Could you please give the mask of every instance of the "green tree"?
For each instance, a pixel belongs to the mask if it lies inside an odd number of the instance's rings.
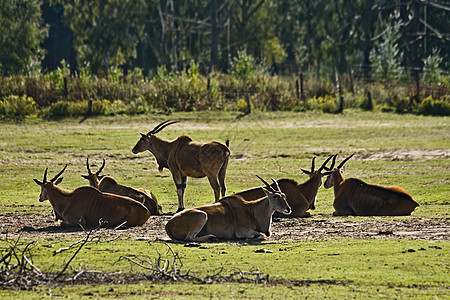
[[[441,65],[443,60],[439,53],[434,53],[428,57],[424,60],[424,67],[422,79],[424,82],[430,85],[439,85],[441,84],[442,74],[443,74],[442,70],[440,66]]]
[[[47,28],[42,24],[40,6],[42,1],[36,0],[17,0],[15,1],[1,1],[0,6],[0,70],[3,75],[19,74],[38,66],[44,54],[40,44],[47,35]]]
[[[378,49],[373,49],[370,55],[370,59],[372,64],[374,78],[382,82],[387,83],[398,80],[401,73],[400,60],[398,55],[399,51],[397,43],[400,37],[399,29],[400,27],[400,23],[395,23],[392,25],[388,25],[384,34],[384,39],[377,48]]]
[[[63,3],[65,19],[68,25],[74,33],[74,46],[78,54],[78,62],[80,66],[85,62],[90,62],[93,73],[97,73],[101,70],[107,72],[111,66],[119,66],[123,65],[131,58],[136,58],[136,48],[143,33],[146,8],[146,1],[142,0],[106,0],[94,1],[82,0],[76,1],[62,0],[57,2]]]

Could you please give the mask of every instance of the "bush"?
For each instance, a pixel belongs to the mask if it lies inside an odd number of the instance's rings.
[[[313,78],[310,78],[307,83],[307,87],[306,96],[309,97],[324,97],[328,95],[332,95],[336,94],[336,86],[328,81],[321,80],[317,80]]]
[[[45,119],[51,119],[67,117],[72,117],[87,116],[89,111],[89,101],[85,100],[86,101],[76,102],[62,101],[55,103],[44,109],[42,109],[39,115]],[[96,100],[92,101],[91,107],[90,116],[106,115],[114,115],[121,114],[126,112],[130,114],[135,114],[133,107],[131,105],[129,108],[120,100],[112,102],[108,100],[104,99],[105,100]]]
[[[320,110],[324,112],[331,113],[336,111],[338,107],[337,106],[337,102],[335,97],[333,96],[327,95],[324,97],[315,97],[311,98],[306,101],[306,108],[310,110]]]
[[[143,99],[143,98],[140,97],[130,102],[125,108],[124,112],[129,115],[143,114],[149,111],[149,108],[147,104]]]
[[[22,118],[28,115],[34,114],[37,110],[37,106],[32,97],[11,95],[4,98],[0,102],[0,115],[9,118]]]
[[[85,99],[105,99],[92,101],[90,115],[142,114],[147,113],[169,113],[173,111],[186,111],[216,109],[231,111],[247,111],[247,106],[244,100],[248,97],[252,111],[294,110],[294,111],[317,110],[336,113],[340,111],[335,85],[329,81],[317,79],[308,75],[304,85],[307,101],[298,101],[296,93],[295,76],[271,76],[263,65],[257,65],[251,57],[242,51],[234,62],[232,74],[212,73],[207,77],[200,74],[198,65],[192,60],[188,69],[180,72],[167,72],[165,67],[158,68],[157,72],[151,80],[145,80],[140,69],[131,70],[124,81],[123,72],[117,68],[110,68],[107,78],[99,78],[90,73],[88,64],[84,65],[77,77],[70,76],[68,69],[63,63],[63,67],[44,75],[36,77],[13,76],[0,78],[0,99],[3,99],[0,109],[0,115],[28,115],[30,110],[18,108],[27,96],[34,100],[35,106],[31,113],[36,112],[36,106],[41,109],[38,115],[49,118],[84,116],[88,114],[89,102]],[[414,102],[415,86],[386,85],[379,83],[359,83],[352,94],[348,93],[344,95],[345,102],[343,108],[360,108],[365,110],[378,109],[403,113],[411,113],[446,115],[449,99],[445,97],[446,90],[445,86],[434,87],[422,86],[422,93],[431,95],[441,101],[426,99],[421,103]],[[25,98],[18,100],[7,100],[12,95]],[[369,91],[372,96],[372,105],[366,98]],[[445,75],[440,77],[449,80]],[[67,85],[63,84],[66,77]]]
[[[71,116],[72,117],[76,117],[82,114],[86,114],[87,110],[87,104],[85,108],[81,103],[70,102],[66,101],[59,101],[42,110],[39,115],[46,119],[51,119]]]
[[[441,64],[443,59],[440,57],[438,53],[434,53],[435,52],[434,50],[432,55],[428,56],[424,61],[424,67],[422,75],[422,79],[426,84],[431,85],[440,85],[441,83],[441,79],[443,79],[443,72],[440,67],[440,63]]]
[[[256,68],[256,64],[254,58],[250,55],[247,54],[246,50],[242,50],[238,51],[238,56],[234,58],[233,59],[231,63],[231,71],[230,73],[232,77],[244,79],[242,78],[247,78],[251,75],[252,75]]]
[[[248,110],[247,102],[245,101],[246,100],[241,98],[236,101],[236,107],[237,111],[245,113],[249,111]]]
[[[416,109],[416,113],[426,115],[445,116],[449,116],[450,114],[450,102],[447,98],[447,100],[433,100],[432,96],[430,96],[426,98],[419,104],[418,105]]]

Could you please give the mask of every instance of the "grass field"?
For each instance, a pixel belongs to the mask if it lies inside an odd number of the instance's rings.
[[[150,189],[157,197],[165,214],[175,213],[177,206],[176,190],[168,169],[159,175],[155,160],[149,152],[134,155],[131,150],[140,137],[139,132],[148,132],[158,123],[168,118],[181,121],[158,133],[162,138],[173,139],[180,135],[190,135],[194,140],[223,142],[229,137],[232,154],[226,176],[227,194],[259,185],[256,174],[266,178],[291,178],[303,183],[307,178],[299,168],[309,169],[314,155],[319,165],[330,155],[338,153],[338,161],[353,153],[357,153],[346,165],[345,177],[357,177],[370,183],[401,186],[421,204],[410,217],[359,217],[349,218],[333,217],[333,191],[320,188],[312,220],[318,224],[327,220],[358,223],[377,222],[442,222],[442,231],[449,229],[450,202],[450,122],[449,118],[348,111],[341,115],[284,112],[258,113],[239,118],[237,114],[213,112],[177,113],[170,116],[125,116],[47,121],[31,118],[19,123],[0,123],[0,210],[2,217],[34,216],[51,223],[49,202],[38,203],[40,188],[31,179],[42,179],[45,168],[49,167],[49,178],[68,164],[61,187],[71,189],[88,184],[80,175],[87,173],[85,163],[88,156],[94,170],[106,159],[105,173],[115,177],[119,183]],[[156,240],[154,235],[137,236],[130,231],[101,230],[108,242],[91,241],[78,253],[70,266],[77,270],[94,270],[105,273],[145,274],[150,271],[118,259],[122,256],[145,256],[153,260],[160,253],[170,262],[173,257],[168,247],[182,260],[181,270],[203,278],[223,269],[220,274],[229,280],[205,284],[189,281],[165,282],[137,279],[125,283],[96,281],[92,284],[43,284],[26,291],[11,287],[0,290],[0,298],[60,297],[67,298],[200,298],[303,298],[360,299],[364,298],[409,299],[449,299],[450,275],[449,234],[444,232],[438,240],[425,232],[418,238],[360,238],[325,234],[316,239],[308,239],[294,233],[301,228],[285,228],[294,232],[293,238],[269,239],[261,243],[233,242],[207,243],[203,249],[176,243],[164,244]],[[20,245],[35,241],[32,247],[33,261],[43,273],[58,273],[75,252],[76,247],[54,256],[52,251],[69,245],[85,236],[83,231],[56,234],[43,231],[32,236],[22,235]],[[187,208],[214,202],[213,192],[206,179],[188,179],[185,203]],[[233,281],[228,277],[236,270],[248,272],[254,277],[256,268],[264,276],[269,276],[269,282],[263,283]],[[20,228],[13,230],[3,224],[0,247],[3,258],[11,243],[19,238]],[[283,220],[278,224],[277,230],[290,224]],[[254,252],[262,248],[272,251],[267,253]],[[168,236],[164,235],[156,237],[168,241]],[[295,220],[294,224],[302,224],[303,220]],[[76,272],[68,267],[67,274]]]

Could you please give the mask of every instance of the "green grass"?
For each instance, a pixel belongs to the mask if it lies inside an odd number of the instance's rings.
[[[402,298],[441,298],[448,294],[448,274],[450,266],[450,255],[446,249],[448,242],[411,241],[406,240],[366,240],[332,239],[325,241],[304,241],[300,242],[288,241],[277,243],[266,242],[260,245],[250,245],[243,243],[209,243],[206,249],[184,247],[180,244],[171,244],[172,249],[177,253],[184,265],[178,265],[184,275],[186,272],[199,277],[216,274],[223,267],[222,275],[226,276],[238,268],[244,272],[257,268],[272,280],[272,284],[239,284],[235,283],[211,284],[192,284],[180,282],[175,284],[163,284],[146,281],[133,285],[114,285],[108,284],[92,286],[38,286],[34,292],[29,292],[20,295],[41,296],[52,290],[52,294],[72,298],[78,295],[101,297],[111,297],[128,296],[132,297],[152,296],[205,297],[221,295],[226,298],[272,296],[292,298],[302,297],[325,298]],[[162,243],[121,238],[108,243],[88,243],[77,256],[74,264],[86,270],[94,270],[106,272],[150,272],[124,261],[119,261],[120,256],[138,256],[145,259],[155,259],[159,250],[163,258],[171,261],[173,256]],[[66,246],[71,242],[64,240],[42,239],[32,248],[35,265],[43,271],[59,271],[73,254],[77,247],[52,257],[53,250]],[[17,291],[0,291],[0,295],[14,296]],[[273,251],[272,253],[254,253],[261,248]],[[284,285],[278,280],[285,280]]]
[[[120,182],[131,186],[149,188],[158,198],[164,212],[175,212],[177,204],[176,190],[168,169],[159,175],[153,156],[149,152],[133,155],[131,149],[139,138],[139,132],[148,132],[157,124],[167,118],[182,121],[167,128],[157,135],[171,140],[182,134],[190,135],[194,140],[223,142],[226,138],[230,139],[232,155],[226,176],[227,194],[258,185],[256,174],[266,178],[291,178],[303,183],[307,178],[299,168],[310,168],[312,157],[317,156],[316,166],[331,154],[339,153],[340,159],[355,152],[357,156],[346,163],[346,177],[356,177],[371,183],[400,186],[410,193],[421,205],[410,218],[449,218],[450,179],[450,120],[445,117],[431,117],[348,111],[341,116],[317,113],[257,113],[238,119],[237,114],[214,112],[176,113],[170,116],[125,116],[92,118],[80,123],[80,119],[67,119],[48,122],[33,118],[17,123],[0,123],[0,212],[19,212],[48,213],[51,208],[48,202],[38,203],[40,188],[31,179],[42,179],[44,170],[48,166],[50,178],[69,163],[61,186],[70,190],[88,183],[79,175],[87,173],[85,163],[88,156],[91,163],[100,164],[102,159],[106,159],[105,173],[113,176]],[[166,284],[142,282],[131,285],[42,286],[33,291],[0,290],[0,298],[36,298],[51,294],[55,297],[80,298],[118,297],[139,298],[201,298],[319,298],[347,299],[356,298],[443,299],[449,297],[449,241],[436,242],[409,240],[365,240],[335,239],[273,242],[269,240],[260,245],[248,245],[241,243],[208,244],[209,249],[187,248],[177,244],[170,244],[182,259],[184,269],[206,276],[221,267],[237,267],[246,272],[255,266],[272,279],[286,279],[292,283],[271,285],[227,283],[206,285],[187,283]],[[79,263],[87,270],[139,272],[138,268],[131,269],[128,263],[111,264],[121,255],[155,255],[155,250],[148,242],[122,238],[111,243],[86,245],[72,264],[76,269]],[[55,239],[40,239],[34,249],[34,261],[42,271],[58,271],[70,257],[69,253],[52,256],[51,251],[74,242],[62,236]],[[213,193],[206,179],[189,179],[186,192],[186,207],[213,203]],[[333,191],[320,188],[315,214],[331,219]],[[263,254],[253,252],[261,247],[274,252]],[[428,248],[436,244],[443,249]],[[409,248],[417,251],[404,253]]]
[[[173,114],[170,119],[180,119],[181,123],[167,128],[158,135],[171,140],[182,134],[186,134],[197,140],[209,141],[214,140],[223,141],[228,137],[231,141],[232,156],[227,173],[227,190],[231,192],[259,184],[255,174],[276,178],[287,177],[302,181],[307,179],[299,168],[309,168],[313,156],[318,156],[318,164],[330,154],[339,153],[340,159],[354,152],[361,156],[373,156],[384,152],[421,151],[425,154],[429,151],[449,152],[448,144],[450,139],[449,122],[447,118],[356,112],[351,111],[344,115],[332,115],[313,113],[262,113],[239,119],[234,114],[211,112]],[[89,119],[80,124],[78,120],[69,119],[58,122],[45,122],[34,119],[17,124],[1,123],[0,146],[0,157],[3,167],[0,171],[1,188],[5,192],[0,195],[0,208],[4,211],[16,211],[16,207],[11,205],[24,205],[35,211],[42,211],[49,203],[37,204],[39,187],[33,183],[32,178],[42,179],[43,170],[48,166],[50,175],[59,171],[65,164],[69,164],[62,186],[71,189],[87,183],[79,174],[86,173],[85,160],[88,156],[93,163],[106,159],[105,173],[109,173],[119,181],[131,185],[150,189],[158,196],[165,211],[173,211],[176,200],[176,193],[169,170],[159,175],[153,156],[149,152],[133,155],[130,150],[138,140],[140,131],[147,132],[166,117],[143,116],[133,117],[120,116],[115,118],[102,117]],[[353,159],[347,164],[346,177],[354,176],[372,183],[400,186],[412,194],[419,203],[431,206],[448,203],[450,172],[448,168],[448,158],[423,158],[396,160],[395,155],[378,159]],[[190,179],[186,194],[187,207],[210,203],[213,196],[206,179]],[[330,205],[333,199],[332,192],[321,189],[318,198],[319,203]]]

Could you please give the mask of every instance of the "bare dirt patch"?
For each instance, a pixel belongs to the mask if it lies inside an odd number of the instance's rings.
[[[411,161],[423,159],[445,159],[450,158],[450,149],[434,149],[430,150],[416,149],[403,149],[399,150],[384,150],[380,152],[369,154],[365,154],[359,155],[359,159],[366,160],[382,160],[407,161]]]
[[[321,215],[316,215],[310,218],[274,219],[272,226],[272,236],[266,241],[297,240],[303,240],[307,239],[318,240],[332,238],[377,239],[411,239],[437,241],[450,241],[450,218],[436,218],[402,217],[394,218],[372,217],[336,217]],[[68,228],[55,225],[50,214],[7,213],[9,214],[0,214],[2,221],[1,228],[1,234],[20,235],[24,238],[42,238],[64,236],[78,238],[86,233],[79,228]],[[130,228],[122,228],[117,230],[102,228],[101,235],[115,235],[119,234],[138,239],[144,239],[153,240],[157,239],[169,241],[164,226],[171,215],[153,216],[142,226]]]

